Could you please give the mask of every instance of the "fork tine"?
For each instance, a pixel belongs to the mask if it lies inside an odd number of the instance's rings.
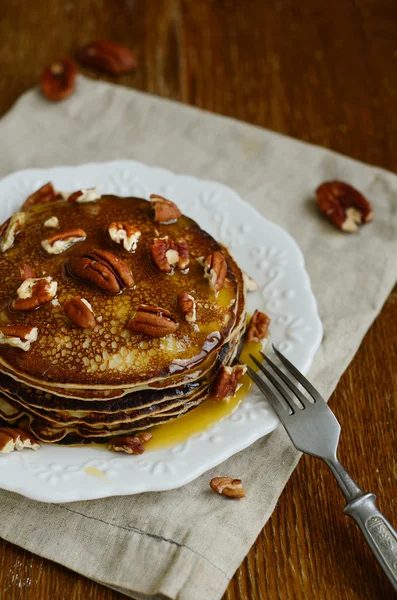
[[[276,347],[272,344],[273,349],[276,355],[279,359],[284,365],[287,369],[298,381],[302,386],[312,397],[316,401],[324,401],[322,397],[316,389],[312,385],[300,372]]]
[[[259,376],[251,367],[247,366],[247,372],[249,376],[255,383],[268,400],[279,417],[282,421],[288,413],[284,408],[269,386]]]
[[[265,360],[269,365],[277,374],[280,378],[285,383],[289,390],[295,394],[304,407],[306,407],[308,403],[307,399],[302,393],[294,384],[289,377],[284,374],[270,359],[261,352],[261,354]]]
[[[288,394],[285,390],[280,384],[264,366],[250,353],[250,357],[253,361],[258,367],[266,376],[278,391],[290,409],[292,414],[294,414],[296,410],[296,407],[294,408],[292,401]]]

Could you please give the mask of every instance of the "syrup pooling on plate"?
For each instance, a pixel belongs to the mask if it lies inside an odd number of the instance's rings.
[[[241,387],[237,390],[236,394],[228,401],[208,399],[190,412],[171,422],[148,429],[153,436],[151,440],[145,445],[146,451],[153,451],[172,446],[184,443],[191,437],[207,431],[224,419],[231,415],[237,409],[252,387],[252,381],[246,373],[243,378]],[[260,353],[263,349],[263,343],[245,343],[240,356],[240,360],[257,371],[257,367],[250,358],[249,354],[254,355],[258,360],[262,360]]]

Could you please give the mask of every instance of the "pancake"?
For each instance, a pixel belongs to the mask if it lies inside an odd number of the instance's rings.
[[[140,198],[123,198],[107,195],[92,202],[74,202],[62,200],[32,206],[12,219],[19,220],[14,239],[9,238],[13,220],[0,234],[0,278],[0,417],[8,422],[27,426],[41,441],[50,442],[103,439],[126,434],[177,418],[209,397],[221,365],[231,365],[239,352],[245,332],[246,314],[245,286],[242,272],[227,250],[188,217],[179,214],[175,219],[156,219],[153,203]],[[29,342],[24,339],[15,346],[9,327],[36,331]],[[195,319],[189,319],[179,299],[183,293],[194,301]],[[218,267],[202,265],[207,257],[218,257],[224,270],[222,279]],[[76,297],[80,313],[83,300],[84,322],[73,310]],[[41,285],[48,301],[40,301],[36,287]],[[154,330],[148,324],[148,312],[155,315]],[[222,282],[218,290],[214,272]],[[167,250],[160,254],[159,245]],[[48,223],[58,225],[50,229]]]

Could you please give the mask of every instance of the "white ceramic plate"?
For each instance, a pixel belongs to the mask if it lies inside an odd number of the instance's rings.
[[[248,295],[249,310],[262,309],[272,318],[271,341],[304,372],[308,370],[322,337],[322,327],[301,252],[295,242],[284,230],[267,220],[229,188],[221,184],[180,175],[132,161],[116,161],[107,163],[45,169],[34,169],[17,172],[0,181],[0,223],[16,210],[30,193],[48,181],[53,181],[57,189],[72,190],[95,186],[103,193],[149,198],[150,193],[158,193],[175,201],[184,213],[193,218],[206,230],[229,248],[239,263],[259,284],[259,291]],[[109,454],[96,448],[44,446],[37,452],[25,450],[0,457],[0,487],[43,502],[65,502],[172,489],[186,484],[275,429],[280,422],[262,396],[254,390],[244,400],[237,411],[208,431],[176,446],[135,456]],[[105,475],[99,479],[88,474],[89,466]]]

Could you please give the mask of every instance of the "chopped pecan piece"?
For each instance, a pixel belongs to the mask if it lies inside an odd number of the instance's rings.
[[[8,325],[0,327],[0,344],[8,345],[22,349],[24,351],[28,351],[32,342],[36,341],[38,336],[38,331],[37,327]]]
[[[184,291],[183,291],[178,294],[178,301],[179,307],[187,322],[192,323],[196,322],[196,304],[195,300],[193,296]]]
[[[59,101],[64,99],[71,95],[75,87],[77,72],[77,66],[74,60],[66,58],[47,65],[43,72],[41,80],[41,85],[44,96],[51,101]]]
[[[19,265],[21,280],[23,281],[27,279],[32,279],[36,278],[36,270],[26,263],[20,263]]]
[[[154,207],[154,218],[155,222],[166,224],[169,223],[174,222],[183,215],[182,214],[178,207],[171,201],[161,196],[154,194],[150,194],[150,201]]]
[[[31,433],[19,428],[0,426],[0,453],[7,454],[12,452],[15,450],[20,451],[26,448],[29,448],[35,450],[39,450],[40,446],[37,440]]]
[[[52,216],[44,222],[44,227],[49,228],[58,228],[59,226],[59,220],[56,216]]]
[[[62,305],[65,311],[70,320],[76,325],[84,329],[93,329],[96,324],[94,313],[91,306],[89,302],[83,298],[74,297]]]
[[[271,319],[264,313],[259,311],[260,310],[255,310],[248,327],[246,336],[247,342],[260,342],[266,337]]]
[[[361,224],[372,221],[373,217],[372,207],[368,200],[357,190],[348,184],[340,181],[332,181],[324,183],[317,188],[316,193],[316,203],[322,213],[340,229],[346,232],[357,232]]]
[[[84,241],[86,238],[86,232],[79,228],[70,228],[68,229],[60,230],[46,237],[46,239],[42,240],[41,245],[46,252],[50,254],[59,254],[65,251],[73,245],[78,242]]]
[[[135,333],[142,333],[155,338],[159,338],[164,337],[175,332],[179,325],[177,322],[168,310],[162,308],[145,305],[140,305],[135,314],[129,321],[126,328]]]
[[[82,204],[80,203],[85,203],[94,202],[102,197],[101,196],[98,189],[94,187],[95,188],[91,188],[79,190],[72,193],[66,192],[61,192],[63,199],[69,201],[67,202]]]
[[[107,72],[113,75],[117,75],[129,72],[135,70],[136,66],[136,60],[134,54],[130,49],[113,42],[102,40],[97,40],[84,47],[79,53],[77,59],[84,65],[93,69]]]
[[[224,496],[232,498],[242,498],[246,496],[245,491],[242,485],[242,479],[233,479],[229,477],[216,477],[211,480],[210,485],[211,489],[217,493]]]
[[[189,248],[186,240],[173,241],[168,235],[162,238],[155,238],[154,242],[151,247],[151,256],[158,269],[163,272],[170,273],[172,272],[174,267],[177,266],[179,270],[184,271],[188,266],[190,261],[189,256]]]
[[[25,222],[26,216],[24,212],[18,212],[13,215],[6,221],[0,226],[0,251],[4,252],[13,247],[16,235],[20,232],[22,226]]]
[[[219,370],[218,374],[211,391],[211,397],[221,400],[228,400],[234,396],[241,384],[241,380],[247,369],[246,365],[236,365],[232,367],[222,365]]]
[[[245,272],[243,272],[243,278],[247,292],[254,292],[258,290],[258,285],[256,281]]]
[[[113,294],[117,294],[126,287],[129,288],[133,287],[134,281],[132,273],[129,267],[125,262],[108,251],[97,249],[92,249],[79,256],[71,257],[68,262],[68,268],[71,274],[92,284],[105,291]]]
[[[143,454],[145,450],[144,445],[147,442],[153,437],[151,433],[142,433],[135,436],[126,436],[113,439],[107,448],[111,451],[119,452],[123,452],[131,455],[134,454]]]
[[[124,249],[130,252],[135,252],[139,239],[141,236],[141,232],[129,223],[127,222],[113,222],[108,226],[108,231],[111,238],[114,242],[119,244],[123,244]]]
[[[12,309],[20,311],[33,310],[50,301],[55,297],[57,290],[57,283],[50,276],[42,278],[28,278],[20,285],[17,291],[17,298],[12,303]]]
[[[211,287],[216,293],[222,289],[226,278],[227,270],[227,263],[225,258],[223,254],[219,251],[215,251],[214,253],[207,256],[205,260],[199,257],[198,262],[204,266],[204,277],[208,279]]]
[[[25,210],[33,206],[40,204],[45,204],[57,201],[63,198],[62,197],[61,194],[55,190],[52,182],[48,182],[28,197],[25,201],[22,206],[22,210]]]

